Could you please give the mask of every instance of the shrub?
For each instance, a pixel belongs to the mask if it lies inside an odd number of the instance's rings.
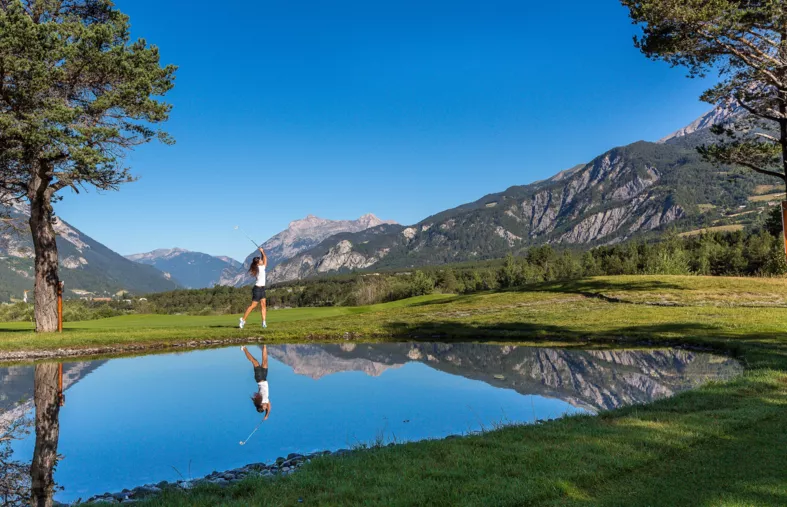
[[[413,277],[409,285],[409,296],[413,297],[431,294],[434,290],[435,284],[434,280],[422,271],[418,270]]]

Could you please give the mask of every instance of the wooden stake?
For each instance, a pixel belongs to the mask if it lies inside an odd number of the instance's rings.
[[[63,390],[63,364],[59,362],[58,367],[58,392],[59,406],[63,407],[65,404],[65,398]]]

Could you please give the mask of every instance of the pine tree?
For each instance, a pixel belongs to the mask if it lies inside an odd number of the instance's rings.
[[[151,127],[167,120],[172,107],[159,99],[173,87],[175,66],[160,66],[159,50],[144,40],[131,41],[128,17],[115,9],[110,0],[7,0],[0,3],[0,206],[25,201],[30,207],[29,223],[35,251],[35,302],[36,330],[40,332],[55,331],[57,326],[56,293],[59,282],[57,245],[55,240],[53,203],[59,199],[59,192],[69,188],[76,192],[90,186],[103,190],[116,190],[120,185],[135,180],[122,160],[126,150],[155,139],[169,144],[173,140],[166,134]]]

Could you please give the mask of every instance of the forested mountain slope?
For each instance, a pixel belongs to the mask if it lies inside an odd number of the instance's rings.
[[[172,290],[179,288],[179,284],[157,269],[130,261],[57,217],[55,224],[60,265],[60,278],[65,281],[67,298],[91,294],[101,296],[111,295],[119,291],[127,291],[139,294]],[[17,232],[7,231],[0,232],[0,301],[8,301],[12,298],[22,299],[24,290],[32,290],[34,284],[33,251],[32,240],[26,226],[28,214],[25,205],[18,205],[10,213],[23,228]]]
[[[758,186],[774,182],[753,173],[719,168],[702,160],[695,147],[710,140],[707,126],[711,121],[701,119],[660,143],[640,142],[610,150],[586,164],[562,172],[550,179],[509,189],[431,216],[409,227],[376,227],[360,233],[338,235],[276,267],[271,274],[272,281],[283,281],[360,268],[408,267],[500,257],[511,251],[542,244],[594,246],[652,234],[673,226],[685,230],[711,225],[740,207],[748,205]],[[719,114],[709,112],[709,118],[720,118]]]

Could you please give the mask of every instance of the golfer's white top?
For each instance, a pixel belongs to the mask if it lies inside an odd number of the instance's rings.
[[[258,264],[258,272],[255,285],[258,287],[264,287],[266,284],[266,266],[262,264]]]
[[[258,383],[258,386],[259,392],[262,397],[262,403],[269,403],[269,388],[268,383],[267,381],[263,381]]]

